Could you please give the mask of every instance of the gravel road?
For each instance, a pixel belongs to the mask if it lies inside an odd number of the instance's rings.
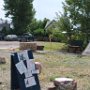
[[[14,48],[18,48],[19,46],[19,42],[17,41],[0,41],[0,49],[7,49]]]

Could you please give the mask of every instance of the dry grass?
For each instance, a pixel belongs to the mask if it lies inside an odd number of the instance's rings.
[[[54,78],[59,77],[68,77],[72,78],[76,80],[78,85],[78,90],[90,90],[90,69],[89,71],[90,65],[90,57],[88,56],[83,56],[76,54],[75,54],[64,52],[59,51],[64,47],[63,45],[65,44],[58,43],[54,43],[42,42],[41,45],[42,43],[45,47],[45,52],[41,51],[43,52],[35,52],[34,55],[35,60],[41,62],[42,64],[42,72],[39,76],[41,86],[42,90],[47,90],[47,88],[51,85],[52,87],[52,80],[53,82]],[[4,56],[8,59],[5,60],[7,60],[7,64],[3,65],[0,65],[0,75],[2,71],[2,76],[0,76],[1,79],[3,83],[0,86],[0,90],[10,90],[10,77],[9,79],[10,75],[10,56],[9,58],[10,52],[6,51],[0,51],[0,55],[2,55],[2,52],[3,52]]]
[[[45,47],[45,49],[50,50],[45,53],[35,53],[36,57],[36,61],[37,61],[41,62],[43,67],[42,72],[40,76],[40,79],[42,88],[45,88],[42,90],[47,90],[47,89],[51,84],[52,86],[52,80],[53,82],[54,78],[59,77],[68,77],[72,78],[76,80],[78,85],[78,90],[90,90],[90,69],[89,71],[90,65],[90,57],[88,56],[82,56],[79,54],[74,54],[66,52],[62,52],[62,50],[61,49],[66,45],[59,43],[46,43],[48,42],[44,43]]]
[[[5,57],[6,60],[6,64],[0,64],[0,82],[2,82],[2,84],[0,86],[0,90],[10,90],[10,52],[6,50],[0,50],[0,55],[1,57]]]
[[[41,57],[37,56],[39,57],[35,59],[40,62],[41,62],[43,67],[42,72],[40,76],[40,80],[42,84],[43,82],[42,87],[46,87],[46,90],[47,90],[47,87],[49,87],[48,83],[50,83],[55,77],[68,77],[72,78],[76,80],[78,84],[78,90],[90,90],[90,84],[89,86],[90,80],[90,72],[89,67],[90,69],[90,63],[89,61],[90,57],[81,57],[77,55],[70,54],[66,53],[68,54],[57,53],[53,52],[54,53],[48,52],[50,53],[43,54],[39,54],[40,56]]]

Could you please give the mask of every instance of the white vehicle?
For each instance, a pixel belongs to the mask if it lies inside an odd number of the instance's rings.
[[[10,35],[6,35],[4,38],[4,40],[11,41],[17,41],[18,40],[18,36],[14,34],[8,34]]]

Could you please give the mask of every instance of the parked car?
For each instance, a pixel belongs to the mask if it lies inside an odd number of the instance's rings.
[[[19,41],[22,42],[34,41],[34,36],[33,35],[29,33],[30,34],[26,33],[20,36],[19,37]]]
[[[18,40],[18,36],[14,34],[8,34],[10,35],[6,35],[4,38],[4,40],[9,41],[17,41]]]

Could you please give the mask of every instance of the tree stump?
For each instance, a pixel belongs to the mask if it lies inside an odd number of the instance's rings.
[[[56,90],[56,89],[55,85],[54,87],[49,87],[48,90]]]
[[[76,81],[70,78],[56,78],[54,81],[54,86],[55,84],[56,88],[55,90],[77,90],[77,85]]]

